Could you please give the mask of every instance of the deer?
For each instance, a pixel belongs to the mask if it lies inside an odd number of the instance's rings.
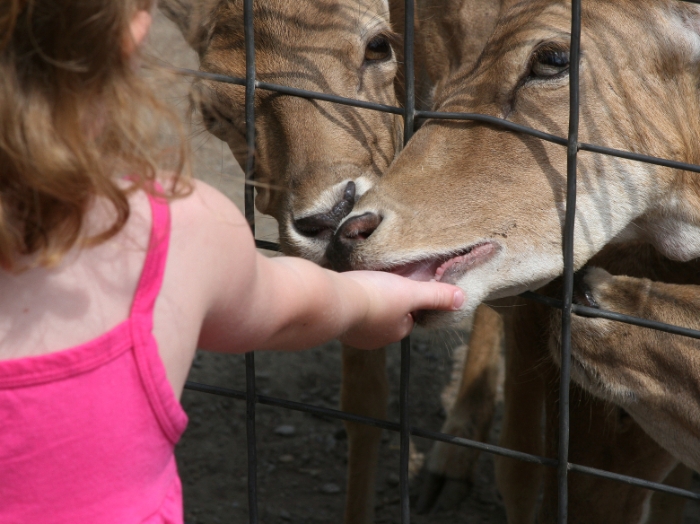
[[[647,364],[647,381],[659,376],[659,369],[672,369],[670,362],[681,363],[655,331],[651,335],[646,329],[605,321],[605,332],[599,331],[602,320],[573,316],[572,321],[572,379],[570,410],[570,462],[664,483],[679,488],[688,488],[696,462],[685,460],[679,453],[693,449],[693,445],[682,448],[666,445],[637,414],[639,404],[647,406],[646,415],[657,424],[668,421],[656,394],[653,413],[643,401],[633,401],[633,395],[622,393],[619,378],[616,383],[607,382],[606,395],[583,380],[597,376],[589,371],[581,374],[582,347],[592,352],[595,369],[600,368],[603,354],[611,377],[639,377],[634,362]],[[501,444],[507,447],[525,445],[552,458],[557,456],[558,401],[561,321],[559,313],[539,304],[516,308],[507,314],[509,355],[506,384],[506,420],[502,437]],[[615,305],[630,303],[653,286],[659,289],[684,289],[686,298],[697,278],[697,262],[677,262],[664,257],[652,245],[634,242],[627,245],[609,245],[589,261],[575,277],[574,299],[577,303],[662,321],[670,321],[673,308],[668,298],[654,305],[654,313],[631,308],[615,307],[604,298],[615,295]],[[628,522],[665,523],[682,522],[685,500],[671,495],[651,492],[594,477],[572,474],[569,479],[569,520],[575,522]],[[539,516],[540,522],[555,522],[557,506],[556,470],[528,471],[507,458],[497,462],[497,476],[502,493],[511,500],[509,516],[514,513],[516,522],[531,522],[535,494],[527,496],[512,486],[526,479],[539,481],[543,497]],[[543,439],[522,419],[535,413],[545,419]],[[685,400],[694,391],[690,380],[676,385],[676,373],[672,372],[673,395],[684,390]],[[561,297],[561,280],[557,279],[537,292],[553,297]],[[691,361],[685,361],[677,371],[687,375]],[[634,356],[627,365],[622,357],[627,351]],[[632,296],[630,286],[639,286],[640,295]],[[682,317],[676,315],[675,322],[691,328],[694,324],[682,323]],[[628,340],[629,327],[639,338]],[[638,346],[641,336],[646,337],[646,346]],[[605,296],[597,288],[604,280]],[[525,392],[530,394],[524,402],[518,401]],[[527,411],[534,401],[539,409]],[[512,305],[525,306],[524,301],[520,299]],[[644,399],[640,389],[633,393]],[[665,431],[673,434],[678,426]],[[672,395],[662,395],[668,402]],[[600,335],[593,338],[591,329]],[[519,433],[510,434],[514,426]]]
[[[577,382],[593,395],[621,406],[657,442],[678,460],[696,471],[700,470],[700,396],[698,392],[698,353],[700,342],[696,339],[607,320],[577,316],[572,319],[575,329],[572,335],[572,372]],[[626,258],[644,259],[654,270],[653,276],[647,271],[641,276],[628,270],[614,275],[602,267],[594,266],[586,267],[576,279],[576,291],[579,302],[584,305],[673,325],[699,330],[700,287],[698,281],[700,262],[696,260],[681,264],[660,257],[645,244],[628,248]],[[555,359],[560,341],[553,335],[548,345]],[[666,381],[659,368],[673,372],[673,381]],[[616,269],[621,259],[606,263]]]
[[[286,254],[300,256],[321,264],[327,264],[325,253],[335,229],[361,196],[380,179],[402,147],[402,118],[393,115],[323,102],[291,98],[258,89],[256,97],[255,208],[273,217],[278,221],[281,250]],[[257,80],[396,106],[403,100],[401,31],[404,25],[404,0],[316,0],[312,1],[260,0],[254,1],[254,28]],[[422,107],[429,107],[433,92],[450,71],[476,60],[506,0],[419,0],[416,7],[416,75],[417,99]],[[161,0],[158,7],[175,23],[199,57],[201,71],[245,77],[243,0]],[[388,395],[385,349],[370,352],[344,347],[342,354],[341,410],[380,419],[386,418]],[[348,422],[348,474],[345,523],[369,524],[374,521],[375,476],[381,437],[380,429]],[[244,165],[248,153],[245,138],[244,89],[240,86],[198,79],[193,86],[195,100],[207,130],[228,144],[239,164]],[[501,318],[485,306],[480,308],[474,323],[471,346],[484,345],[467,356],[470,377],[494,381],[492,355],[500,350]],[[472,434],[485,441],[491,424],[495,402],[469,401],[484,388],[461,388],[453,413],[469,413],[475,420]],[[465,450],[462,469],[470,470],[478,454]],[[452,416],[447,420],[458,420],[453,426],[461,428],[461,418]]]
[[[480,388],[474,388],[474,384],[480,384],[479,380],[493,383],[496,375],[492,357],[495,349],[499,347],[498,339],[500,318],[494,316],[488,309],[482,307],[483,315],[476,314],[475,329],[472,338],[472,345],[477,348],[482,347],[486,348],[487,352],[476,350],[470,352],[473,356],[465,367],[465,371],[468,375],[462,383],[469,387],[463,387],[460,391],[460,398],[468,400],[474,396],[474,392],[478,393]],[[447,432],[466,434],[477,438],[484,439],[488,431],[493,409],[493,399],[479,397],[477,402],[470,403],[457,400],[447,424]],[[361,513],[356,507],[366,507],[372,504],[358,502],[358,497],[353,497],[352,493],[357,493],[353,486],[360,485],[359,492],[367,498],[369,491],[373,491],[372,482],[366,480],[366,473],[372,469],[372,460],[367,460],[368,454],[362,453],[353,453],[353,450],[364,449],[358,445],[352,445],[359,440],[353,437],[365,435],[360,427],[358,432],[350,432],[350,457],[351,471],[359,469],[351,466],[357,462],[353,459],[359,457],[360,462],[359,471],[363,473],[359,475],[351,473],[348,491],[349,495],[348,500],[354,502],[348,504],[351,519]],[[437,448],[437,453],[432,453],[431,458],[433,462],[440,462],[449,469],[445,476],[451,479],[442,485],[462,487],[464,483],[460,480],[454,480],[455,477],[460,476],[469,471],[470,460],[473,465],[474,453],[462,453],[457,456],[463,460],[452,460],[454,454],[449,447]],[[191,30],[199,31],[199,38],[207,34],[209,39],[214,33],[213,26],[217,23],[222,23],[224,29],[228,27],[224,24],[227,18],[215,17],[213,12],[208,12],[210,17],[209,21],[197,26],[192,23],[191,12],[189,17],[180,15],[179,19],[183,24],[183,29],[189,33]],[[216,114],[216,105],[213,111],[203,104],[203,112],[210,117],[207,120],[211,130],[227,137],[231,130],[225,126],[226,120],[212,117]],[[347,406],[356,399],[372,400],[373,396],[366,393],[371,390],[363,389],[364,397],[351,392],[344,396],[344,406],[346,410],[351,410]],[[456,411],[463,417],[474,416],[474,412],[478,413],[476,419],[478,424],[472,424],[471,428],[465,426],[459,417],[453,416]],[[195,46],[203,55],[211,44],[211,40],[200,41],[195,39]],[[240,145],[240,139],[236,138],[242,135],[239,128],[238,136],[227,138],[233,149]],[[448,24],[449,20],[447,20],[434,16],[429,19],[434,23]],[[314,181],[319,182],[324,181],[322,173],[314,173]],[[229,14],[233,18],[240,19],[240,7],[239,10]],[[275,180],[271,185],[276,188],[283,185],[283,181]],[[374,440],[370,447],[378,444],[377,433],[370,435]],[[227,70],[209,66],[209,71],[222,71],[227,72]],[[463,58],[453,59],[453,65],[465,60]],[[360,359],[367,354],[359,352],[356,358]],[[340,203],[347,209],[346,201],[341,198]],[[370,384],[381,384],[381,374],[376,382]],[[344,384],[357,384],[357,382],[344,381]],[[432,60],[431,64],[434,68],[438,62]],[[203,102],[211,100],[207,97],[202,97]],[[304,195],[303,187],[297,194]],[[493,386],[485,388],[487,392],[492,390]],[[376,406],[377,402],[370,402],[370,405]],[[479,329],[479,326],[486,326],[486,329]],[[240,100],[238,106],[232,104],[232,107],[240,107]],[[356,412],[362,412],[362,406]],[[449,493],[450,489],[442,490]],[[433,71],[433,75],[440,74]],[[239,160],[243,154],[239,153]],[[357,479],[353,484],[352,479]],[[167,2],[164,8],[168,8]],[[180,4],[174,7],[182,7]],[[371,370],[377,370],[373,366]],[[378,405],[381,405],[381,398]]]
[[[562,270],[562,232],[565,208],[566,148],[490,125],[432,119],[425,123],[382,177],[362,196],[335,232],[326,256],[335,268],[388,270],[416,279],[445,281],[461,286],[469,298],[461,313],[424,314],[420,322],[429,327],[456,324],[485,301],[518,307],[523,299],[508,298],[527,290],[556,291]],[[580,141],[697,164],[700,128],[691,116],[698,111],[698,61],[700,57],[700,12],[696,6],[669,0],[589,0],[582,4]],[[578,270],[588,263],[603,269],[587,269],[578,296],[636,311],[654,289],[668,298],[642,311],[650,316],[697,326],[690,318],[697,303],[697,258],[700,254],[700,182],[690,172],[581,151],[578,155],[578,193],[575,224],[574,265]],[[610,325],[609,321],[575,318],[572,345],[571,436],[570,461],[685,486],[691,467],[697,467],[696,422],[689,423],[697,410],[697,375],[693,374],[692,342],[676,342],[677,354],[663,357],[667,335],[654,335],[638,350],[639,337],[617,344],[636,328]],[[482,113],[564,137],[568,126],[571,2],[563,0],[525,0],[502,13],[477,62],[451,71],[435,92],[434,105],[437,111]],[[555,458],[557,445],[557,339],[550,313],[537,306],[503,308],[507,354],[501,446]],[[678,522],[681,506],[663,509],[647,491],[580,475],[570,476],[569,522]],[[556,473],[538,466],[498,457],[496,465],[497,481],[511,523],[533,523],[539,510],[539,522],[553,522],[556,511]],[[661,388],[676,376],[682,377],[679,385]],[[638,42],[644,42],[643,52],[635,53]],[[544,494],[538,511],[537,496]]]

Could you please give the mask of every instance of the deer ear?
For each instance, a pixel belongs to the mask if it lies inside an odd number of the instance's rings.
[[[214,14],[222,0],[158,0],[158,6],[165,16],[175,23],[190,46],[201,56],[208,46],[215,26]]]

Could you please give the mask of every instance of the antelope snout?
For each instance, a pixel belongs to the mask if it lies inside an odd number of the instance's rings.
[[[326,256],[332,267],[338,271],[347,271],[352,269],[351,259],[353,252],[360,244],[368,239],[380,225],[382,221],[382,217],[375,213],[369,211],[364,214],[352,217],[345,221],[335,233],[327,251]]]
[[[333,233],[343,219],[351,212],[355,202],[356,186],[353,181],[349,181],[346,186],[341,197],[328,212],[316,214],[293,220],[293,226],[297,232],[306,237],[314,239],[330,240]]]

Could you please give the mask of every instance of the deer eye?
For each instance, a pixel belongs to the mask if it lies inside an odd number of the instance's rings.
[[[535,52],[531,63],[529,75],[530,79],[551,79],[567,73],[569,69],[569,49],[546,47]]]
[[[392,56],[392,48],[387,38],[383,35],[377,35],[370,40],[366,46],[364,59],[368,62],[384,61]]]

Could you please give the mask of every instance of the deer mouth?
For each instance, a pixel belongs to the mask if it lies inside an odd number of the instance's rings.
[[[406,264],[387,268],[386,271],[418,281],[439,281],[454,284],[465,273],[483,264],[492,258],[498,251],[497,245],[489,241],[474,244],[456,253],[425,258]]]

